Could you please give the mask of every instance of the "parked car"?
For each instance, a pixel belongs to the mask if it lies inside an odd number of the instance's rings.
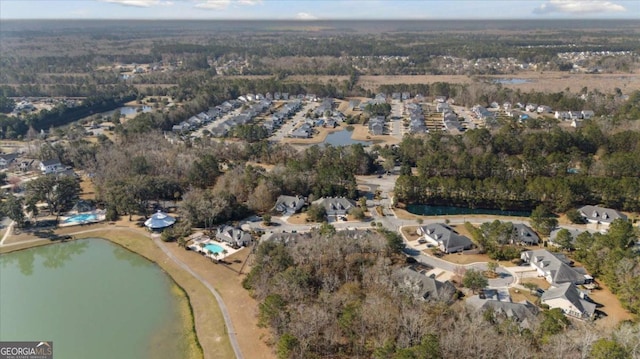
[[[425,239],[419,239],[418,242],[419,244],[423,244],[427,243],[427,240]]]

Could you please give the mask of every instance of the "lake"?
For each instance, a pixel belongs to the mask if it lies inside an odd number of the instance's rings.
[[[87,239],[49,245],[0,255],[0,341],[53,341],[54,358],[77,359],[178,358],[186,345],[182,331],[177,298],[172,294],[173,282],[157,265],[123,248],[101,239]]]
[[[526,211],[505,211],[497,209],[474,209],[461,207],[443,206],[415,205],[407,205],[407,211],[414,214],[430,216],[443,215],[485,215],[508,216],[512,216],[529,217],[531,213]]]
[[[326,138],[322,143],[327,144],[334,146],[346,146],[358,143],[364,146],[370,145],[374,142],[370,141],[366,141],[354,140],[351,138],[352,132],[345,130],[329,133]]]

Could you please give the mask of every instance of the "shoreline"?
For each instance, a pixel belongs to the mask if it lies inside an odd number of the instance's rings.
[[[178,312],[182,322],[181,327],[184,331],[186,348],[183,358],[191,359],[210,358],[235,358],[227,333],[227,329],[219,307],[213,295],[201,281],[182,269],[167,256],[153,241],[149,236],[139,230],[127,227],[108,227],[102,223],[80,231],[71,232],[64,230],[62,234],[68,234],[72,236],[72,240],[78,240],[92,238],[98,238],[106,240],[146,259],[155,264],[170,277],[177,290],[174,294],[180,305]],[[47,239],[36,239],[9,243],[0,247],[0,254],[9,253],[50,244],[64,243]]]

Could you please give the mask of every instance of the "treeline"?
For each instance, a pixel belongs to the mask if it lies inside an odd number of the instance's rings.
[[[612,332],[606,330],[595,333],[590,325],[569,322],[558,309],[544,311],[536,318],[529,319],[526,328],[500,313],[491,311],[477,311],[458,302],[451,305],[441,301],[428,302],[415,297],[410,290],[404,289],[393,280],[393,273],[403,265],[405,259],[388,247],[392,240],[387,233],[344,232],[336,234],[324,234],[317,232],[287,243],[263,242],[256,248],[254,263],[243,284],[259,303],[257,316],[260,325],[270,329],[272,337],[268,338],[278,358],[352,358],[356,357],[385,359],[428,358],[495,358],[586,357],[602,359],[611,357],[613,352],[620,354],[619,358],[638,356],[637,339],[638,326],[626,322]]]
[[[397,149],[392,151],[395,160],[407,167],[417,166],[417,174],[412,176],[411,171],[405,170],[396,183],[395,191],[398,201],[409,204],[450,204],[473,208],[532,209],[543,202],[558,211],[565,211],[578,205],[599,203],[614,208],[630,211],[640,211],[640,133],[630,131],[607,135],[593,122],[574,132],[564,131],[556,127],[548,131],[525,131],[507,125],[495,134],[485,129],[470,130],[461,136],[436,133],[421,137],[406,137]]]
[[[253,143],[237,142],[220,143],[206,140],[194,144],[170,146],[162,136],[156,131],[142,134],[128,134],[115,143],[103,138],[97,143],[75,140],[53,146],[42,146],[40,150],[44,156],[60,158],[64,164],[86,170],[92,177],[98,198],[114,217],[135,214],[147,215],[154,205],[167,206],[180,200],[183,217],[195,226],[209,226],[244,217],[249,213],[268,213],[274,207],[277,197],[282,194],[307,196],[312,199],[327,196],[344,196],[354,199],[358,198],[357,184],[354,175],[365,175],[374,172],[374,155],[367,153],[360,144],[345,147],[313,146],[300,153],[289,145],[275,144],[263,141]],[[264,163],[275,166],[269,171],[258,165],[251,165],[246,162]]]
[[[617,219],[611,224],[606,234],[585,232],[581,233],[574,238],[569,233],[569,249],[574,250],[571,255],[586,267],[590,274],[602,279],[605,283],[618,298],[623,306],[632,313],[640,316],[640,256],[632,250],[632,246],[638,239],[638,232],[635,232],[631,221]]]

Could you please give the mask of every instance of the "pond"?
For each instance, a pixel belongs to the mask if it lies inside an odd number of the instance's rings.
[[[139,113],[147,113],[153,111],[153,108],[150,106],[145,106],[126,106],[120,107],[115,110],[99,113],[102,117],[111,117],[115,111],[119,110],[121,114],[126,116],[135,115]]]
[[[88,239],[50,245],[0,255],[0,341],[53,341],[53,357],[70,359],[103,358],[178,358],[186,345],[182,331],[177,299],[172,292],[175,285],[167,275],[155,264],[123,248],[101,239]]]
[[[532,80],[519,78],[498,78],[500,79],[496,79],[492,82],[502,84],[508,84],[512,85],[523,84],[532,82]]]
[[[342,131],[333,132],[327,135],[326,139],[322,143],[327,144],[334,146],[347,146],[358,143],[364,146],[372,145],[373,141],[366,141],[354,140],[351,138],[352,132],[345,130],[340,130]]]
[[[443,215],[485,215],[508,216],[530,217],[531,212],[525,211],[505,211],[497,209],[474,209],[461,207],[445,206],[414,205],[407,205],[407,211],[413,214],[430,216]]]

